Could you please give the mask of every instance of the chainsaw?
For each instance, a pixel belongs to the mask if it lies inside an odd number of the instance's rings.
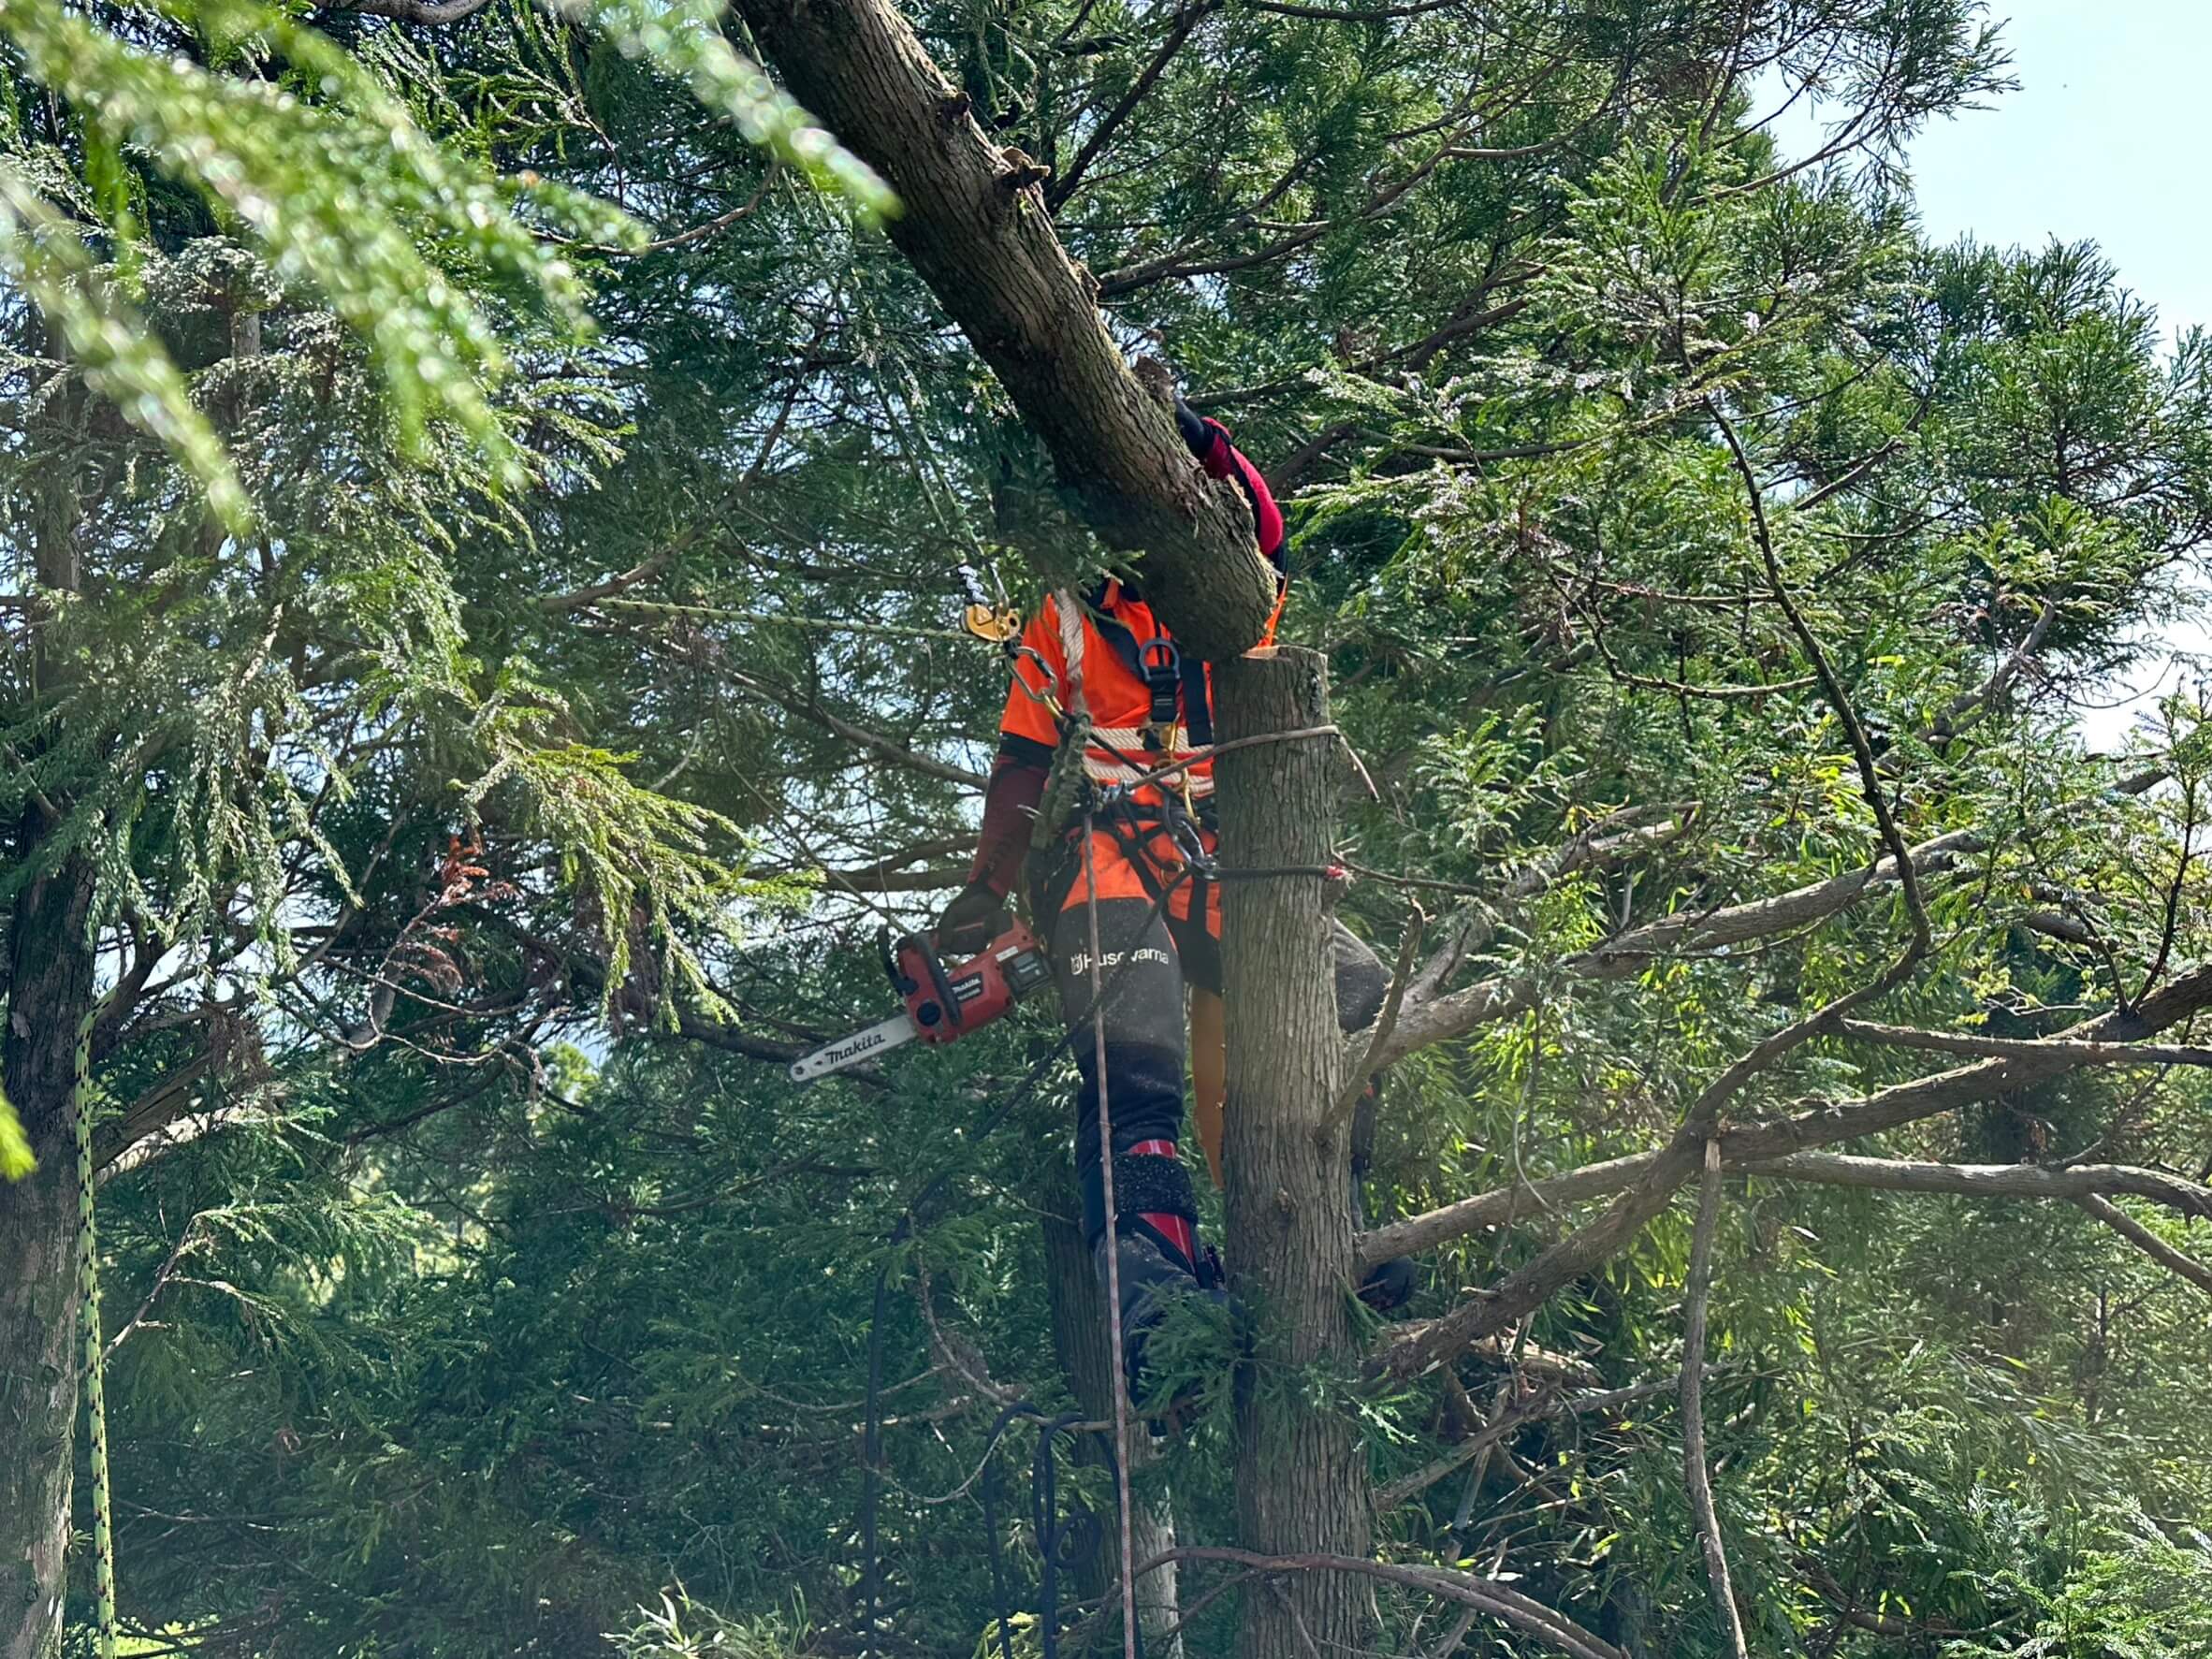
[[[788,1072],[792,1082],[806,1084],[912,1041],[939,1045],[953,1042],[992,1023],[1010,1011],[1017,999],[1052,977],[1044,948],[1023,923],[1011,919],[1008,926],[982,952],[958,967],[947,968],[926,936],[909,935],[890,944],[887,930],[880,946],[890,982],[904,1004],[900,1013],[822,1045],[793,1061]]]

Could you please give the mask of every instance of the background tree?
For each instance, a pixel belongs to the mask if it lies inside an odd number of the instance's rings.
[[[1682,1472],[1689,1191],[1713,1142],[1722,1164],[1701,1406],[1721,1537],[1752,1649],[2187,1652],[2204,1623],[2201,1291],[2205,1100],[2185,1022],[2202,1001],[2201,712],[2180,700],[2122,756],[2083,754],[2069,706],[2183,600],[2203,532],[2203,348],[2174,345],[2094,255],[1924,248],[1891,164],[1915,122],[1995,89],[2001,57],[1963,6],[1559,7],[960,8],[910,19],[999,147],[1054,168],[1025,199],[1095,277],[1117,343],[1172,352],[1198,393],[1303,502],[1289,636],[1327,651],[1340,718],[1382,798],[1343,804],[1344,912],[1389,955],[1427,909],[1377,1146],[1386,1217],[1355,1249],[1433,1262],[1411,1323],[1359,1327],[1253,1384],[1359,1445],[1361,1467],[1315,1495],[1314,1538],[1367,1534],[1359,1561],[1207,1558],[1270,1493],[1202,1337],[1187,1345],[1215,1408],[1137,1480],[1177,1530],[1188,1652],[1310,1623],[1378,1652],[1725,1652]],[[499,410],[540,482],[500,496],[390,442],[370,369],[340,346],[318,438],[247,494],[301,500],[269,557],[320,600],[301,680],[327,759],[235,767],[282,879],[206,878],[174,765],[142,763],[126,867],[192,947],[107,933],[116,976],[149,956],[139,1014],[101,1047],[122,1564],[127,1612],[162,1644],[253,1653],[601,1652],[963,1652],[994,1606],[977,1475],[1005,1403],[1083,1398],[1088,1283],[1068,1269],[1064,1112],[1049,1084],[975,1139],[1052,1035],[1041,1023],[799,1095],[779,1061],[881,1001],[865,940],[880,911],[911,925],[957,878],[1001,668],[946,629],[960,560],[1026,600],[1036,570],[1098,566],[1053,464],[905,257],[651,69],[568,22],[495,8],[435,30],[344,22],[349,51],[404,71],[419,122],[495,170],[593,192],[646,228],[566,234],[603,331],[588,348],[517,321]],[[206,560],[251,594],[255,554],[160,541],[149,509],[98,505],[91,603],[13,613],[105,663],[62,735],[121,754],[253,662],[276,600],[237,598],[197,675],[118,668],[138,637],[207,637]],[[1831,98],[1826,166],[1777,158],[1760,124],[1800,87]],[[15,741],[51,799],[92,799],[109,774]],[[1034,1599],[1019,1477],[996,1508],[1017,1605]],[[873,1561],[862,1536],[870,1353],[883,1365]],[[1062,1598],[1090,1643],[1116,1639],[1110,1584],[1093,1570]],[[384,480],[343,534],[315,494],[352,467]],[[478,856],[452,859],[469,781],[493,776]],[[178,474],[119,428],[121,493]],[[888,1246],[915,1194],[951,1169],[950,1200]],[[260,356],[314,310],[284,286]],[[674,843],[659,880],[616,886],[640,854]],[[685,896],[741,932],[682,927]],[[1062,1478],[1104,1514],[1100,1469]]]

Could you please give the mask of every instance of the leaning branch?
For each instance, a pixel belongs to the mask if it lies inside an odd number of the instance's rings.
[[[1143,556],[1147,594],[1186,648],[1211,662],[1235,657],[1259,640],[1274,600],[1273,575],[1257,554],[1246,507],[1234,488],[1217,488],[1193,464],[1165,411],[1138,385],[1099,315],[1097,281],[1061,247],[1040,188],[1043,173],[1018,151],[999,149],[972,117],[969,101],[939,68],[891,0],[739,0],[738,11],[793,94],[892,184],[902,204],[887,233],[987,362],[1048,452],[1091,529],[1109,546]]]
[[[2208,1292],[2212,1292],[2212,1268],[2171,1245],[2102,1197],[2085,1196],[2078,1201],[2083,1208],[2162,1265]]]

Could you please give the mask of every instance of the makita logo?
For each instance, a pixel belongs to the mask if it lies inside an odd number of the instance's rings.
[[[888,1040],[880,1030],[870,1030],[840,1044],[834,1044],[821,1051],[819,1058],[823,1063],[839,1065],[885,1045]]]

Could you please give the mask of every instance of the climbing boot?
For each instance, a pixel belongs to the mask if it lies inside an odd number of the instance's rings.
[[[1410,1258],[1397,1257],[1376,1264],[1363,1277],[1358,1294],[1362,1302],[1378,1314],[1389,1314],[1404,1306],[1411,1299],[1417,1288],[1417,1272]]]
[[[1172,1305],[1186,1299],[1201,1299],[1227,1309],[1230,1305],[1215,1256],[1197,1244],[1195,1189],[1171,1141],[1143,1141],[1113,1160],[1118,1224],[1094,1243],[1094,1259],[1102,1290],[1108,1288],[1109,1247],[1119,1288],[1124,1373],[1130,1403],[1150,1413],[1155,1432],[1166,1432],[1198,1390],[1193,1385],[1166,1402],[1147,1400],[1146,1350],[1150,1339]]]

